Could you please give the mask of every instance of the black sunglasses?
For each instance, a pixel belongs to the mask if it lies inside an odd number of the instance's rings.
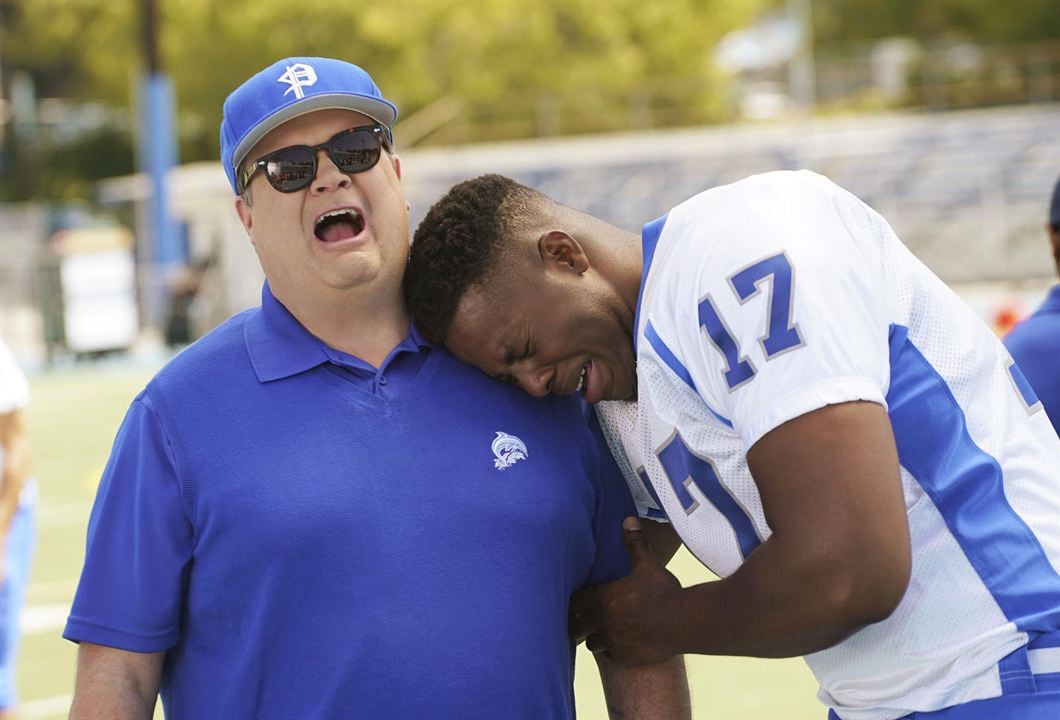
[[[317,171],[317,153],[323,149],[335,165],[344,173],[352,174],[367,171],[376,165],[381,155],[381,148],[386,145],[386,136],[382,127],[378,125],[356,127],[340,132],[325,142],[315,146],[296,145],[283,148],[268,154],[244,166],[238,191],[242,195],[255,174],[263,170],[269,182],[278,192],[291,193],[307,187],[315,178]]]

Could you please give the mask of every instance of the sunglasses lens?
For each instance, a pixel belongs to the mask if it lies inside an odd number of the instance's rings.
[[[316,169],[315,157],[310,149],[299,147],[294,147],[278,151],[269,158],[265,169],[268,180],[273,187],[281,192],[292,192],[302,188],[309,184],[315,175]]]
[[[335,163],[343,172],[350,173],[363,172],[373,167],[379,161],[381,150],[380,142],[377,134],[368,128],[360,128],[340,134],[331,140],[328,147],[329,155]]]
[[[308,186],[313,180],[317,171],[316,153],[321,149],[326,150],[332,161],[343,173],[358,173],[366,171],[375,166],[381,155],[380,129],[371,127],[360,127],[340,133],[321,145],[313,147],[293,146],[279,150],[254,164],[260,168],[262,161],[268,181],[276,190],[286,193],[294,192]],[[252,172],[243,182],[249,182]]]

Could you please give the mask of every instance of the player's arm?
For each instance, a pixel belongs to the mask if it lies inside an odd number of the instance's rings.
[[[886,411],[876,403],[860,402],[829,406],[791,420],[765,435],[747,454],[773,532],[729,578],[682,589],[651,555],[640,531],[626,533],[634,569],[627,578],[580,593],[571,604],[574,615],[586,619],[573,633],[589,635],[589,648],[628,663],[651,663],[685,653],[782,657],[803,655],[832,646],[865,625],[885,619],[899,603],[905,591],[911,567],[910,545],[895,446]]]
[[[656,665],[623,666],[602,654],[595,654],[595,658],[599,669],[610,720],[683,720],[691,717],[691,708],[687,678],[682,657],[678,656]]]
[[[70,720],[97,720],[104,717],[113,720],[149,720],[153,715],[157,697],[165,652],[139,653],[83,642],[79,647],[74,697],[69,716]]]
[[[25,420],[25,411],[20,407],[9,412],[0,414],[0,468],[3,472],[0,476],[0,549],[2,549],[13,518],[18,508],[20,493],[29,472],[30,458],[30,442]]]
[[[830,647],[866,625],[886,619],[903,599],[911,569],[910,542],[894,438],[885,408],[872,402],[855,402],[829,406],[791,420],[767,434],[748,452],[748,463],[757,484],[773,534],[727,580],[695,586],[672,596],[675,614],[668,635],[675,648],[691,646],[681,651],[778,657],[803,655]]]

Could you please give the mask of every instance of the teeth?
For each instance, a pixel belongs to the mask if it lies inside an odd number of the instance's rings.
[[[335,217],[350,216],[355,223],[360,219],[360,215],[358,211],[349,207],[348,209],[339,209],[327,212],[319,217],[316,223],[318,228],[325,220]]]
[[[583,365],[575,392],[581,391],[584,385],[586,374],[587,368]]]

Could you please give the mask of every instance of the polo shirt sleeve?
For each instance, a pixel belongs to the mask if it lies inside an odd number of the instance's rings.
[[[173,455],[162,425],[145,391],[133,402],[121,426],[99,486],[88,526],[86,555],[83,570],[63,636],[75,642],[84,641],[136,652],[160,652],[173,646],[178,640],[183,596],[192,554],[193,530],[184,510]]]
[[[596,546],[596,556],[585,584],[593,584],[618,579],[628,574],[630,568],[628,555],[623,542],[622,521],[627,516],[637,517],[637,510],[626,482],[611,453],[595,414],[586,403],[584,409],[585,420],[588,426],[586,434],[587,449],[596,471],[593,480],[597,490],[596,509],[593,521],[593,530]]]

